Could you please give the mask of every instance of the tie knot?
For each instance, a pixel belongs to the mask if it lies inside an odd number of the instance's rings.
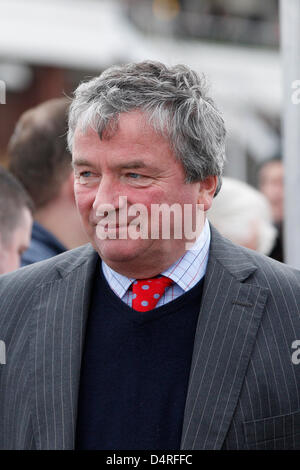
[[[154,278],[141,280],[136,280],[132,285],[133,298],[132,305],[132,309],[143,312],[151,310],[154,308],[164,293],[166,288],[170,286],[174,282],[167,277],[163,276],[159,276]]]

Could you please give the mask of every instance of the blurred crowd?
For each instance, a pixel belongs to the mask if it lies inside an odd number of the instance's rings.
[[[1,168],[0,175],[0,274],[46,259],[86,243],[87,239],[78,216],[73,191],[73,173],[71,163],[71,156],[67,148],[66,134],[69,103],[64,97],[46,101],[22,114],[17,123],[8,145],[8,168]],[[221,190],[208,213],[209,220],[224,236],[236,243],[251,249],[256,250],[279,261],[284,262],[282,227],[283,227],[283,165],[281,159],[277,158],[264,162],[257,170],[257,188],[236,179],[224,177]]]
[[[0,273],[8,272],[17,268],[46,259],[86,243],[87,240],[77,213],[73,189],[73,173],[71,163],[71,156],[67,148],[66,134],[67,126],[68,100],[64,98],[59,98],[47,101],[23,113],[16,124],[15,130],[9,142],[8,149],[9,160],[8,169],[1,168],[0,179]]]

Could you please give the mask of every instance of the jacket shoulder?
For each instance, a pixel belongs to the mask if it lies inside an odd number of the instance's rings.
[[[20,268],[10,273],[4,274],[0,276],[0,291],[6,289],[15,284],[31,285],[32,281],[35,285],[39,285],[47,283],[57,279],[65,272],[66,274],[79,266],[86,261],[89,257],[95,253],[90,244],[85,245],[52,257],[48,259],[31,264]]]
[[[243,281],[249,281],[255,283],[261,287],[265,287],[269,289],[279,284],[292,286],[299,291],[300,287],[300,270],[294,268],[286,264],[282,263],[262,254],[235,244],[225,238],[215,229],[211,226],[212,232],[212,238],[211,242],[210,253],[214,259],[218,262],[234,276]]]
[[[256,279],[259,285],[271,289],[279,287],[287,287],[294,288],[300,296],[300,270],[297,269],[268,257],[248,249],[244,249],[247,255],[257,267],[257,269],[254,274],[254,279]]]
[[[92,260],[98,256],[90,244],[65,252],[46,260],[27,266],[20,268],[13,272],[5,274],[0,276],[0,296],[1,300],[0,311],[0,332],[1,330],[1,321],[8,316],[9,311],[13,317],[15,312],[25,309],[38,287],[63,278],[67,276],[73,271],[85,263]]]

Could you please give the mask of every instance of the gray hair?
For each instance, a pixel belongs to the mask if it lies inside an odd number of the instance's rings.
[[[226,132],[224,122],[212,99],[207,94],[207,85],[204,75],[200,76],[194,71],[184,65],[177,65],[170,68],[159,62],[146,61],[144,62],[110,67],[99,76],[87,82],[80,84],[75,92],[75,96],[70,108],[69,119],[68,146],[71,152],[75,129],[79,124],[84,133],[88,127],[93,128],[102,139],[104,131],[114,132],[117,128],[118,116],[122,113],[139,110],[147,114],[150,123],[157,132],[168,138],[172,149],[178,159],[182,161],[186,176],[186,182],[203,181],[207,176],[215,175],[219,177],[216,195],[221,186],[221,179],[225,158],[225,138]]]

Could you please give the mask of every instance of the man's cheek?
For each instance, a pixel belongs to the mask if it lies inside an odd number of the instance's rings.
[[[82,213],[91,209],[94,202],[94,198],[92,194],[87,193],[83,190],[79,189],[75,191],[75,199],[78,210]]]
[[[85,211],[84,208],[85,207],[80,198],[75,197],[76,205],[79,212],[81,216],[82,215],[83,215]]]

